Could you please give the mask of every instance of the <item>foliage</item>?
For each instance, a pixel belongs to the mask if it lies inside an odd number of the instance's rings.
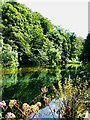
[[[61,55],[62,63],[65,63],[63,64],[67,63],[68,59],[70,59],[71,43],[70,42],[70,35],[71,33],[70,32],[66,32],[66,30],[60,26],[55,26],[56,31],[60,34],[61,42],[61,46],[59,47],[62,47],[62,54]]]
[[[17,47],[18,59],[19,65],[23,65],[27,64],[32,65],[54,65],[65,64],[69,61],[67,60],[78,57],[80,54],[80,50],[82,42],[76,42],[79,41],[76,36],[75,33],[71,33],[68,31],[67,31],[59,26],[54,26],[48,18],[44,18],[41,14],[37,12],[33,12],[28,8],[26,6],[16,2],[5,2],[7,3],[3,4],[1,9],[2,13],[2,19],[0,25],[1,28],[2,26],[2,35],[3,43],[5,44],[9,44],[12,49],[16,51],[16,48],[14,47]]]
[[[2,62],[3,66],[14,66],[14,67],[18,66],[18,55],[17,51],[12,49],[12,47],[8,44],[3,44],[2,51],[2,58],[3,64]]]
[[[80,118],[84,118],[86,109],[87,104],[88,106],[89,101],[87,100],[88,96],[87,91],[86,93],[87,85],[88,85],[87,80],[84,84],[80,82],[80,78],[78,79],[77,77],[76,81],[77,82],[73,84],[73,82],[71,78],[69,77],[68,81],[66,78],[65,83],[66,84],[62,84],[60,80],[58,78],[58,83],[59,89],[56,89],[54,85],[53,88],[55,93],[56,99],[59,99],[59,103],[60,103],[58,115],[60,118],[60,113],[62,116],[62,118],[69,119],[77,120],[75,119]],[[61,104],[60,98],[62,99],[62,103]]]
[[[80,54],[81,55],[83,50],[84,38],[80,36],[78,38],[77,36],[75,48],[76,48],[76,53],[74,54],[78,55],[76,56],[80,58]]]
[[[61,61],[62,45],[62,36],[60,36],[60,34],[56,31],[54,30],[49,32],[48,31],[47,36],[49,40],[48,45],[48,49],[47,53],[49,58],[49,63],[53,65],[54,64],[55,64],[59,65]]]
[[[10,46],[17,46],[18,55],[19,63],[22,64],[26,64],[24,63],[31,64],[36,65],[36,64],[40,65],[39,64],[46,62],[48,57],[47,58],[46,54],[43,49],[43,45],[44,45],[46,40],[47,40],[43,33],[43,29],[40,21],[37,14],[33,12],[24,5],[18,4],[20,3],[13,2],[9,2],[3,5],[2,19],[3,19],[2,25],[3,23],[3,30],[4,32],[2,34],[3,38],[3,42],[6,44],[10,44]],[[47,22],[47,24],[50,23],[48,19],[47,20],[45,19]],[[44,23],[44,20],[43,21]]]
[[[86,62],[90,62],[90,32],[87,36],[87,38],[85,40],[83,47],[82,53],[80,57],[82,61]]]
[[[70,38],[71,47],[70,54],[70,60],[72,58],[76,58],[75,49],[76,51],[75,47],[76,41],[76,34],[75,33],[71,33]]]
[[[47,19],[49,18],[44,18],[40,13],[36,12],[33,14],[36,14],[38,20],[40,20],[40,23],[43,29],[43,32],[46,36],[47,32],[51,31],[54,27],[54,25]]]

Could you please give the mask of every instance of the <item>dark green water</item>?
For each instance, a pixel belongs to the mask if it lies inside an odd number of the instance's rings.
[[[78,76],[80,77],[82,82],[83,82],[87,79],[88,80],[90,76],[90,71],[87,70],[85,66],[82,66],[78,64],[77,65],[73,65],[67,64],[69,65],[60,66],[54,67],[56,68],[38,67],[25,67],[17,69],[10,68],[8,69],[3,69],[2,74],[3,72],[3,85],[2,96],[3,100],[15,99],[24,102],[31,103],[31,101],[41,93],[41,89],[43,86],[47,86],[49,89],[49,93],[52,93],[52,84],[57,85],[57,77],[62,80],[63,84],[66,77],[67,79],[69,76],[70,75],[73,80],[73,82],[75,82],[75,78]]]

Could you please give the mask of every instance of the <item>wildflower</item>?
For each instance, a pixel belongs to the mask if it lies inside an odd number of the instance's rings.
[[[45,87],[41,88],[41,90],[43,93],[47,93],[48,89],[46,89],[46,85]]]
[[[44,99],[43,100],[45,101],[45,105],[49,105],[48,104],[51,100],[50,96],[49,98],[47,97],[45,96],[47,95],[44,95]]]
[[[24,113],[27,115],[28,115],[32,112],[30,108],[26,108],[28,109],[24,109]]]
[[[18,102],[15,100],[10,100],[9,105],[9,106],[12,110],[12,107]]]
[[[24,103],[22,107],[24,110],[27,109],[29,109],[30,108],[29,104],[25,103]]]
[[[6,106],[6,105],[5,101],[1,101],[3,102],[0,102],[0,106]]]
[[[13,119],[13,118],[17,118],[16,117],[13,113],[9,112],[5,115],[5,117]]]
[[[37,104],[33,105],[31,105],[31,108],[32,112],[36,113],[34,114],[39,114],[40,112],[39,108]]]
[[[31,112],[31,107],[28,105],[30,104],[24,103],[22,107],[24,109],[24,113],[27,115],[31,113],[32,111]]]
[[[41,107],[41,102],[37,102],[37,104],[36,102],[37,106]]]

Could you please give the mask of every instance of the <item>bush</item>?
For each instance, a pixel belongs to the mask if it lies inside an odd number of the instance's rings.
[[[4,67],[9,66],[16,66],[17,67],[19,65],[18,60],[18,55],[17,51],[12,49],[12,47],[8,44],[4,44],[2,48],[2,63]]]
[[[77,118],[84,118],[85,114],[86,107],[89,102],[90,101],[86,100],[88,96],[86,89],[87,89],[87,85],[88,85],[87,81],[83,84],[84,83],[80,83],[80,79],[77,78],[76,81],[77,82],[73,84],[73,82],[71,78],[70,80],[70,76],[68,80],[66,78],[65,83],[63,86],[60,80],[58,78],[58,83],[59,89],[56,89],[54,85],[53,87],[56,97],[56,99],[61,100],[60,98],[62,98],[62,103],[60,100],[59,113],[58,111],[59,117],[61,113],[62,117],[63,118],[64,118],[72,120],[77,120]]]

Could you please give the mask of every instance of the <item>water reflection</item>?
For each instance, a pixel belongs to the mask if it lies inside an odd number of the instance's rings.
[[[56,85],[57,87],[57,77],[63,81],[63,84],[66,77],[67,78],[68,78],[70,74],[74,82],[77,75],[81,77],[83,82],[90,77],[90,73],[82,66],[78,65],[66,65],[64,66],[58,66],[52,69],[51,67],[45,68],[47,67],[30,67],[15,69],[4,69],[3,72],[3,95],[2,93],[3,100],[14,99],[24,102],[31,103],[31,101],[41,93],[41,89],[43,86],[47,86],[49,89],[49,94],[53,93],[52,92],[52,84]],[[83,71],[85,72],[82,72]]]

